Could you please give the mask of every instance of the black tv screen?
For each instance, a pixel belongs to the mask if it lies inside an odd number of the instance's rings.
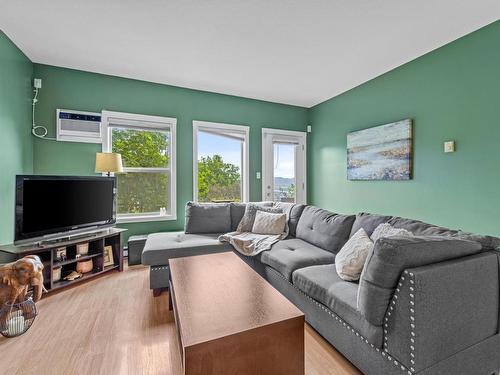
[[[116,181],[114,177],[84,177],[62,176],[16,176],[15,240],[15,242],[19,242],[50,235],[63,233],[89,227],[110,225],[115,223],[115,187]]]

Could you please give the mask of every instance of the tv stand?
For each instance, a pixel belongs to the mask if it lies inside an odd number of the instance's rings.
[[[19,246],[13,245],[4,245],[0,246],[0,263],[6,263],[14,261],[28,255],[38,255],[44,265],[44,285],[48,292],[50,292],[87,280],[107,272],[115,270],[123,271],[123,257],[122,234],[127,229],[109,228],[98,232],[83,234],[75,234],[75,236],[63,238],[53,241]],[[93,266],[92,271],[84,274],[81,278],[70,281],[64,279],[65,276],[76,269],[77,262],[92,260]],[[104,248],[107,246],[112,246],[113,259],[113,264],[105,266],[105,255]],[[77,257],[76,245],[82,243],[88,243],[88,254]],[[66,260],[58,260],[56,257],[56,250],[65,246],[67,255]],[[59,268],[62,274],[60,280],[55,280],[53,272]]]

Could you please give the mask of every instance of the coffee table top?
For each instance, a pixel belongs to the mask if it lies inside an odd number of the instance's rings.
[[[169,260],[171,276],[174,292],[173,296],[181,338],[184,345],[189,346],[249,330],[294,318],[303,317],[303,313],[297,308],[232,252],[221,253],[173,259]]]

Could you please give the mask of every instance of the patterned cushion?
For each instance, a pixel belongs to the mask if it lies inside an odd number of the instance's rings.
[[[347,281],[355,281],[359,280],[361,273],[367,257],[374,245],[372,241],[368,236],[363,228],[360,228],[347,242],[342,248],[336,256],[335,261],[336,270],[340,278]]]
[[[380,238],[382,238],[394,236],[411,236],[414,234],[403,228],[395,228],[389,224],[388,223],[384,223],[377,226],[377,227],[373,232],[370,238],[374,242],[375,242]]]
[[[271,207],[265,207],[252,203],[248,203],[245,210],[245,213],[240,222],[236,230],[238,232],[251,232],[254,224],[256,213],[258,211],[262,211],[274,213],[282,213],[282,209]]]
[[[273,213],[262,211],[257,211],[256,214],[254,223],[252,228],[252,232],[254,233],[270,235],[281,235],[285,231],[286,221],[286,214],[282,213]]]

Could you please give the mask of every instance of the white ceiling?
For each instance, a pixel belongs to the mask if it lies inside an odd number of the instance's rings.
[[[500,0],[494,0],[279,0],[31,0],[0,0],[0,28],[35,62],[209,91],[308,107],[335,96],[500,18]]]

